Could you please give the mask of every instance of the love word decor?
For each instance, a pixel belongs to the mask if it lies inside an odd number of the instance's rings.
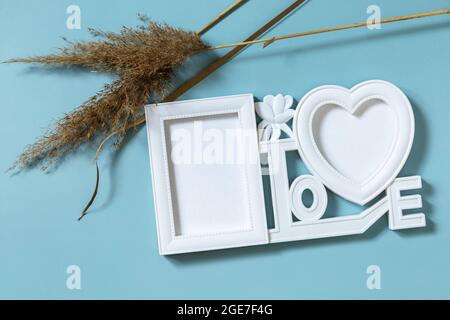
[[[426,227],[426,219],[423,213],[404,214],[404,210],[422,208],[422,198],[419,194],[403,196],[401,191],[422,189],[421,176],[397,177],[409,156],[413,142],[415,130],[414,114],[409,100],[399,88],[385,81],[372,80],[361,83],[350,89],[337,86],[322,86],[312,90],[304,96],[294,111],[292,95],[268,95],[259,103],[255,103],[252,94],[154,104],[145,107],[146,115],[160,255],[164,255],[348,235],[362,234],[387,213],[389,229],[395,230]],[[360,213],[338,217],[322,218],[327,208],[329,191],[349,201],[364,207]],[[311,174],[298,176],[291,184],[288,178],[286,154],[296,150]],[[274,226],[269,228],[267,222],[261,164],[262,157],[267,159],[270,187],[267,197],[272,197]],[[305,191],[312,193],[312,203],[307,206],[302,199]],[[257,127],[255,111],[262,120]]]

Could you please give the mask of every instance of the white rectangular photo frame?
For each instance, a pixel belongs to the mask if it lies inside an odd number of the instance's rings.
[[[215,98],[172,102],[145,106],[146,115],[159,248],[160,255],[166,255],[265,244],[269,243],[264,200],[254,106],[254,99],[252,94],[239,95]]]

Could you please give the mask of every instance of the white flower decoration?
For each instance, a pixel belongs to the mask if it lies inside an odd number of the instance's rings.
[[[263,119],[258,126],[259,138],[260,141],[275,141],[279,139],[283,131],[290,137],[294,136],[292,131],[286,123],[294,117],[294,110],[290,109],[293,104],[293,100],[292,96],[279,94],[276,96],[269,95],[264,98],[263,103],[257,103],[255,107],[259,117]]]

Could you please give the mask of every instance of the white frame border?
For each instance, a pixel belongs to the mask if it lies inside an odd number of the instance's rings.
[[[254,99],[252,94],[240,95],[164,103],[149,105],[145,107],[154,199],[159,248],[160,255],[165,255],[199,251],[213,250],[270,243],[269,242],[264,201],[264,195],[261,174],[254,105]],[[168,158],[164,122],[170,120],[184,118],[192,118],[230,114],[231,113],[238,113],[240,129],[252,131],[256,134],[250,145],[246,144],[257,160],[255,165],[245,164],[246,186],[248,194],[250,219],[252,224],[252,229],[203,235],[199,236],[176,236],[174,228],[170,180],[168,169]]]
[[[332,85],[321,86],[312,90],[303,97],[299,103],[295,113],[293,126],[300,155],[310,172],[319,178],[330,190],[348,200],[361,205],[368,203],[388,187],[398,175],[409,155],[413,144],[415,129],[415,123],[413,111],[409,100],[401,90],[389,82],[378,80],[370,80],[359,84],[351,89]],[[366,102],[374,99],[380,100],[389,105],[392,110],[396,112],[396,139],[391,147],[390,152],[385,159],[382,166],[362,183],[358,183],[344,176],[332,167],[322,155],[314,140],[312,125],[312,119],[317,110],[323,106],[329,104],[337,105],[353,113]]]

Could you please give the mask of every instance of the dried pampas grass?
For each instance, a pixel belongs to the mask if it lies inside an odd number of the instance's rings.
[[[70,152],[74,151],[85,143],[104,138],[115,132],[119,132],[117,143],[124,137],[127,127],[143,114],[143,107],[150,99],[156,102],[162,100],[170,88],[170,80],[176,67],[182,64],[192,56],[204,50],[206,46],[196,33],[184,31],[167,25],[148,21],[142,16],[147,25],[135,28],[123,27],[119,34],[94,30],[89,31],[100,40],[89,42],[68,42],[68,46],[55,54],[10,60],[6,63],[36,63],[48,65],[77,66],[92,70],[115,73],[119,78],[92,97],[79,107],[59,120],[47,133],[33,144],[27,147],[14,164],[12,169],[23,169],[38,165],[46,169]]]

